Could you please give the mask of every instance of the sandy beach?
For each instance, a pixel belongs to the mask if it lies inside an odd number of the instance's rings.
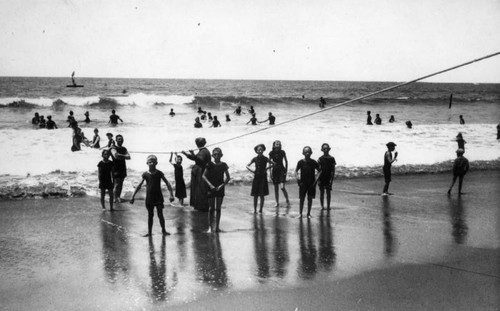
[[[4,310],[158,310],[167,308],[177,310],[499,310],[500,306],[500,209],[500,170],[469,172],[464,181],[464,195],[458,197],[456,185],[450,197],[446,195],[452,177],[448,174],[394,176],[391,186],[392,197],[380,197],[384,178],[339,179],[335,181],[331,212],[319,210],[319,196],[313,203],[312,219],[298,219],[298,186],[292,183],[287,186],[292,204],[291,208],[274,208],[274,195],[267,196],[263,215],[254,215],[249,185],[228,186],[222,212],[221,228],[225,231],[218,235],[204,233],[207,227],[207,214],[193,211],[191,207],[165,206],[167,229],[173,234],[163,239],[156,217],[151,240],[142,236],[146,231],[147,215],[140,193],[134,206],[123,202],[116,212],[102,211],[98,198],[89,197],[0,201],[0,245],[1,267],[0,299]]]

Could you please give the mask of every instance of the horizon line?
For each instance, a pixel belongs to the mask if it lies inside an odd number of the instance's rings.
[[[75,79],[109,79],[148,80],[202,80],[225,81],[279,81],[302,82],[360,82],[391,83],[399,83],[409,81],[407,80],[403,81],[377,80],[328,80],[306,79],[301,80],[295,79],[267,79],[245,78],[167,78],[145,77],[92,77],[82,76]],[[70,79],[70,76],[35,76],[13,75],[0,75],[0,78],[45,78]],[[446,81],[437,82],[429,81],[419,81],[416,83],[431,83],[454,84],[500,84],[500,81],[496,82],[468,82]]]

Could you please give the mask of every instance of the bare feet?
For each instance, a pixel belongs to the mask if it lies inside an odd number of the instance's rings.
[[[170,235],[170,233],[166,231],[163,231],[162,233],[164,236],[169,235]]]
[[[153,235],[150,233],[146,233],[148,234],[143,235],[143,237],[149,237]]]

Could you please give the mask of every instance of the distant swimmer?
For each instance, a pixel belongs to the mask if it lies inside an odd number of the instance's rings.
[[[89,117],[89,113],[87,110],[84,115],[85,115],[85,119],[84,122],[86,123],[90,123],[91,121]]]
[[[211,127],[218,128],[216,127],[221,127],[221,123],[218,120],[216,115],[215,117],[214,115],[213,120]]]
[[[123,124],[123,120],[117,115],[116,116],[116,112],[113,108],[112,113],[111,115],[110,115],[108,123],[111,123],[112,125],[116,125],[118,124],[118,120],[120,120]]]
[[[461,125],[465,125],[465,121],[462,115],[459,116],[459,121]]]
[[[454,161],[453,168],[453,179],[450,187],[447,193],[450,194],[453,187],[456,181],[457,177],[459,178],[459,186],[458,184],[459,191],[459,195],[463,194],[462,191],[462,185],[464,177],[468,171],[469,169],[469,163],[468,159],[463,156],[465,150],[461,149],[456,150],[457,157]]]
[[[43,115],[40,116],[39,124],[39,128],[45,128],[46,126],[46,120],[45,120]]]
[[[40,120],[39,113],[37,112],[35,112],[34,117],[32,119],[32,124],[34,125],[38,125]]]
[[[202,113],[200,119],[204,121],[208,118],[207,117],[206,111],[202,111],[204,112]]]
[[[172,107],[169,114],[171,117],[175,116],[175,113]]]
[[[198,111],[196,111],[200,114],[206,113],[207,112],[203,111],[201,107],[198,107]]]
[[[394,123],[395,122],[395,118],[394,115],[391,115],[389,121],[389,123]]]
[[[211,113],[209,112],[207,113],[208,119],[208,121],[213,121],[213,118]]]
[[[68,117],[67,116],[68,127],[70,127],[75,128],[73,127],[77,126],[77,123],[74,117],[73,112],[74,111],[70,111]]]
[[[46,128],[49,129],[56,129],[58,128],[56,124],[52,119],[52,116],[50,115],[46,117],[48,118],[46,119],[48,119],[46,124]]]
[[[405,122],[406,126],[410,129],[412,128],[412,122],[409,120]]]
[[[319,107],[321,108],[325,108],[326,102],[326,100],[322,97],[320,97],[320,102]]]
[[[463,138],[462,133],[459,132],[456,137],[456,141],[458,145],[458,148],[464,150],[465,153],[465,146],[466,142]]]
[[[239,106],[235,109],[234,113],[237,115],[241,115],[242,110],[241,106]]]
[[[255,110],[253,106],[250,106],[250,109],[249,107],[248,111],[250,114],[255,114]]]
[[[227,113],[226,115],[226,120],[224,121],[228,122],[232,121],[231,120],[229,115]]]
[[[252,114],[252,118],[245,124],[247,124],[251,123],[251,125],[257,125],[258,121],[255,115],[255,114],[256,113]]]
[[[276,117],[271,113],[273,112],[269,112],[269,114],[268,119],[265,120],[258,123],[263,123],[269,121],[269,125],[275,125],[275,123]]]
[[[373,125],[372,121],[371,112],[372,111],[367,111],[367,125]]]
[[[379,114],[376,114],[375,123],[377,125],[381,125],[382,123],[382,119],[381,119]]]
[[[201,118],[197,117],[195,119],[194,127],[197,128],[202,128],[203,126],[201,122],[200,123],[200,119]]]
[[[99,131],[96,127],[94,130],[94,136],[91,145],[92,149],[93,148],[99,149],[100,147],[100,140]]]
[[[388,150],[385,153],[384,158],[384,162],[383,171],[385,182],[382,195],[385,196],[391,194],[387,191],[389,190],[389,185],[391,181],[391,173],[392,163],[396,161],[397,161],[398,152],[396,151],[393,158],[392,153],[395,149],[396,144],[392,142],[390,142],[386,144]]]

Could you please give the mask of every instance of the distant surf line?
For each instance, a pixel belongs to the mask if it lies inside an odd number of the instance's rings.
[[[376,95],[407,85],[447,72],[496,56],[500,55],[500,51],[460,64],[450,67],[446,69],[442,70],[405,82],[370,93],[329,107],[322,108],[319,110],[277,123],[277,124],[252,131],[233,137],[214,143],[204,146],[203,148],[207,148],[212,147],[261,132],[279,126],[286,124],[324,112],[342,106]],[[146,154],[152,153],[157,154],[161,154],[180,153],[185,150],[179,151],[129,151],[129,153]],[[192,148],[191,150],[199,150],[200,148]]]

